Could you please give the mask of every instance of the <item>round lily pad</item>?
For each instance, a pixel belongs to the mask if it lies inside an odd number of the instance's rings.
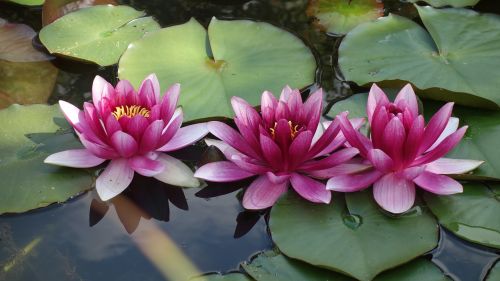
[[[252,281],[252,279],[245,275],[241,273],[230,273],[226,274],[210,274],[192,278],[188,281]]]
[[[317,24],[328,32],[334,35],[342,35],[347,33],[359,24],[373,20],[384,15],[384,7],[382,2],[378,0],[354,0],[350,1],[340,0],[315,0],[309,1],[309,5],[307,11],[308,15],[317,18]]]
[[[150,73],[156,73],[163,91],[173,83],[181,83],[180,103],[183,107],[186,121],[217,116],[232,117],[233,113],[230,103],[231,96],[240,96],[255,106],[259,104],[262,92],[268,90],[278,93],[287,84],[295,88],[301,88],[314,82],[316,63],[310,49],[297,37],[268,23],[240,20],[229,21],[212,18],[207,32],[196,20],[192,19],[185,24],[169,27],[147,35],[140,40],[133,42],[121,58],[119,64],[119,78],[130,80],[135,87]]]
[[[97,0],[89,1],[67,0],[46,0],[43,6],[42,13],[42,23],[44,26],[49,24],[66,14],[73,12],[79,9],[93,6],[98,5],[104,5],[108,4],[113,5],[117,5],[116,1],[112,0]]]
[[[409,0],[409,2],[415,3],[421,1],[425,2],[429,4],[434,7],[436,7],[451,6],[456,8],[459,7],[475,6],[480,0]]]
[[[493,281],[500,280],[500,261],[496,263],[490,271],[490,272],[487,278],[486,277],[486,281]]]
[[[430,261],[423,258],[419,258],[406,264],[378,275],[374,280],[375,281],[439,281],[451,281],[435,264]]]
[[[150,17],[144,17],[144,13],[127,6],[106,6],[102,5],[82,9],[68,14],[58,19],[52,23],[44,27],[40,32],[40,39],[50,53],[57,54],[81,60],[93,62],[102,66],[107,66],[117,63],[119,58],[128,47],[129,43],[142,37],[145,33],[159,29],[161,27]]]
[[[62,118],[58,106],[36,105],[27,106],[13,105],[6,109],[0,110],[0,173],[0,213],[18,213],[45,206],[55,202],[62,202],[92,187],[94,177],[87,171],[80,169],[63,168],[46,164],[42,162],[49,154],[67,149],[80,148],[81,144],[77,140],[70,129],[64,130],[54,123],[53,118]]]
[[[500,249],[500,220],[497,218],[500,213],[500,184],[496,183],[468,183],[464,185],[464,193],[447,196],[437,196],[427,192],[424,197],[431,210],[437,217],[441,225],[445,227],[460,237],[473,242]]]
[[[437,245],[438,239],[438,229],[436,221],[430,213],[418,205],[405,215],[395,217],[385,214],[377,206],[373,199],[370,190],[346,195],[335,193],[331,205],[314,204],[297,197],[294,193],[287,193],[272,209],[269,224],[273,240],[281,251],[287,256],[301,260],[316,266],[338,271],[362,280],[371,280],[380,272],[404,263],[429,251]]]
[[[417,6],[421,19],[428,31],[409,19],[395,15],[390,15],[372,22],[359,25],[346,36],[339,48],[339,65],[345,79],[361,85],[386,80],[402,80],[411,82],[419,89],[428,89],[418,94],[434,99],[455,101],[469,106],[499,108],[500,96],[497,90],[500,86],[500,48],[500,16],[488,14],[480,14],[474,11],[465,9],[438,9]]]

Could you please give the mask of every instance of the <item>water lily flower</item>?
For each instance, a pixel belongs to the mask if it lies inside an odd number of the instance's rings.
[[[109,83],[99,76],[95,77],[92,89],[92,95],[93,103],[85,102],[82,110],[65,101],[59,101],[60,107],[66,118],[75,130],[85,148],[63,151],[50,155],[45,159],[45,163],[78,168],[85,168],[97,166],[107,160],[111,160],[104,171],[98,177],[96,183],[97,192],[102,200],[108,200],[123,192],[131,182],[135,172],[148,177],[152,177],[169,184],[181,186],[198,186],[199,182],[193,175],[191,169],[179,160],[161,152],[173,151],[187,146],[197,141],[206,135],[208,131],[205,123],[181,127],[183,116],[181,109],[176,109],[181,85],[175,84],[168,89],[164,96],[160,99],[160,86],[157,77],[153,74],[144,79],[137,93],[128,81],[124,80],[119,81],[115,88]]]
[[[377,85],[373,84],[369,94],[367,105],[367,114],[371,130],[370,139],[353,128],[348,120],[346,111],[337,116],[342,130],[350,145],[359,149],[360,155],[373,165],[373,168],[360,173],[333,177],[327,183],[327,189],[342,192],[352,192],[364,189],[373,184],[373,192],[376,202],[387,211],[394,213],[401,213],[407,211],[413,206],[415,198],[415,185],[429,192],[444,195],[459,193],[463,191],[462,184],[444,174],[459,174],[468,172],[478,167],[484,161],[444,158],[443,156],[456,146],[465,134],[467,126],[458,129],[459,119],[451,116],[453,103],[449,102],[439,109],[426,125],[423,116],[419,114],[417,99],[410,84],[406,85],[398,94],[394,102],[390,102],[385,94]]]
[[[340,132],[339,121],[334,121],[324,131],[320,125],[320,118],[322,107],[322,90],[315,91],[303,104],[299,91],[286,86],[283,90],[278,101],[269,91],[263,92],[261,100],[261,116],[250,104],[238,97],[233,97],[231,101],[235,114],[234,120],[239,132],[222,122],[213,121],[207,124],[209,131],[223,141],[206,140],[207,144],[217,146],[228,160],[209,163],[199,168],[195,173],[196,177],[215,182],[229,182],[257,176],[247,189],[243,198],[243,206],[247,209],[262,209],[272,206],[280,196],[288,189],[289,183],[297,193],[307,200],[317,203],[329,203],[331,199],[331,192],[325,189],[325,184],[316,179],[326,179],[332,176],[357,171],[361,168],[366,168],[366,165],[344,164],[358,153],[358,149],[342,147],[346,140]],[[355,126],[360,127],[362,122],[354,119]]]

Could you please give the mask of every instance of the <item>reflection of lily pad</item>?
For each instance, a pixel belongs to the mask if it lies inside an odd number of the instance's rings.
[[[0,169],[0,213],[11,212],[21,212],[48,205],[55,202],[61,202],[92,187],[92,176],[84,170],[65,168],[44,164],[43,161],[49,154],[66,149],[82,147],[71,132],[59,132],[60,127],[53,123],[53,117],[62,118],[58,106],[35,105],[29,106],[12,105],[8,108],[0,111]]]
[[[103,5],[107,4],[116,5],[116,1],[112,0],[94,0],[90,1],[68,0],[46,0],[43,6],[42,15],[42,22],[44,26],[49,24],[66,14],[70,13],[82,8],[85,8],[97,5]]]
[[[309,16],[314,16],[317,20],[317,24],[325,28],[328,33],[337,34],[345,34],[355,27],[360,24],[377,18],[383,16],[384,12],[383,3],[378,0],[354,0],[350,1],[340,0],[311,0],[309,4],[307,12]]]
[[[461,104],[499,108],[500,100],[498,90],[500,86],[500,50],[500,17],[496,15],[482,14],[466,9],[435,9],[431,7],[418,7],[418,12],[429,33],[416,23],[408,19],[394,15],[382,18],[377,21],[360,25],[349,33],[341,44],[339,51],[339,65],[346,79],[362,85],[367,83],[388,80],[408,80],[420,89],[430,89],[426,94],[429,98],[455,101]],[[435,88],[442,88],[449,91],[439,90]]]
[[[425,200],[442,225],[464,239],[491,247],[500,248],[500,220],[497,218],[500,213],[500,185],[491,183],[487,185],[480,183],[469,183],[464,185],[464,193],[447,196],[436,196],[429,193],[425,193]]]
[[[341,272],[362,280],[369,280],[382,271],[404,263],[434,248],[437,244],[438,237],[437,224],[432,216],[424,209],[418,206],[405,215],[397,217],[390,217],[377,208],[370,191],[346,194],[344,200],[342,194],[335,194],[331,205],[316,205],[305,201],[290,193],[283,197],[272,209],[269,225],[273,239],[280,250],[288,256],[305,261],[313,265]]]
[[[313,55],[300,39],[285,31],[266,23],[245,20],[225,21],[213,18],[208,28],[208,42],[207,31],[194,19],[184,24],[171,27],[147,35],[143,38],[131,44],[120,60],[119,67],[119,78],[130,80],[136,87],[150,73],[157,73],[163,91],[171,84],[178,82],[182,84],[180,103],[184,108],[185,120],[189,120],[217,116],[233,116],[230,100],[231,96],[241,96],[254,105],[260,104],[261,93],[265,90],[279,92],[285,84],[295,87],[303,87],[314,82],[316,64]]]
[[[44,61],[50,59],[50,56],[34,49],[32,45],[32,40],[36,33],[32,28],[24,24],[18,24],[10,23],[0,18],[0,60],[5,60],[13,62],[27,62]]]
[[[143,17],[144,13],[127,6],[95,6],[76,11],[66,15],[46,26],[40,32],[40,40],[51,53],[59,54],[65,56],[93,62],[103,66],[111,65],[116,63],[131,41],[141,38],[145,33],[159,29],[159,25],[150,17]]]
[[[0,60],[0,108],[4,108],[14,103],[24,104],[45,103],[52,92],[57,77],[58,71],[51,63],[46,61],[36,62],[11,62]]]
[[[454,7],[462,7],[473,6],[477,4],[480,0],[409,0],[409,2],[415,3],[421,1],[423,1],[435,7],[451,6]]]
[[[194,278],[189,279],[189,281],[251,281],[252,279],[241,273],[229,273],[224,275],[220,274],[210,274],[201,276]]]

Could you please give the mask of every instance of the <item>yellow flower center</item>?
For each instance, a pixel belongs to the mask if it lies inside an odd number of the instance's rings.
[[[293,140],[294,139],[299,130],[299,125],[296,125],[291,122],[293,121],[288,121],[288,123],[290,130],[290,136]],[[275,138],[275,133],[277,125],[277,122],[275,122],[273,128],[269,128],[270,132],[271,135],[274,140]]]
[[[119,106],[115,107],[115,109],[112,113],[112,114],[118,121],[121,117],[126,116],[131,118],[139,114],[145,117],[149,117],[150,113],[151,112],[147,109],[143,107],[136,105],[121,105],[123,106]]]

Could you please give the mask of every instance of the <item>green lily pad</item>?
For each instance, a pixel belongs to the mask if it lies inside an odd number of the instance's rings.
[[[29,6],[39,6],[43,4],[44,2],[44,0],[7,0],[5,1],[10,2],[22,5]]]
[[[259,104],[262,92],[268,90],[279,93],[286,84],[296,88],[304,87],[314,82],[316,65],[314,57],[308,47],[297,37],[270,24],[245,20],[224,21],[213,18],[208,28],[208,33],[194,18],[184,24],[169,27],[147,35],[142,39],[132,43],[120,59],[118,72],[119,78],[130,80],[135,87],[150,73],[156,73],[163,91],[172,83],[181,83],[180,103],[183,107],[186,121],[217,116],[232,117],[233,113],[230,103],[231,96],[240,96],[255,106]]]
[[[269,225],[273,239],[278,248],[287,256],[301,260],[317,266],[347,274],[361,280],[371,280],[380,272],[404,263],[429,251],[437,245],[438,239],[438,231],[437,224],[432,215],[418,205],[407,214],[397,217],[392,217],[385,214],[379,209],[372,198],[371,191],[366,191],[344,195],[334,192],[333,203],[328,205],[310,203],[298,197],[293,193],[288,193],[272,208]]]
[[[500,249],[500,221],[497,216],[500,212],[500,184],[494,183],[485,184],[481,183],[465,183],[464,188],[464,193],[447,196],[437,196],[427,192],[424,197],[428,205],[432,211],[437,217],[441,225],[463,238],[473,242]]]
[[[469,106],[499,108],[500,98],[498,91],[500,85],[500,48],[500,17],[496,15],[482,14],[466,9],[438,9],[416,6],[421,18],[429,33],[418,24],[406,18],[395,15],[390,15],[370,23],[362,24],[350,32],[345,38],[339,48],[339,66],[346,79],[361,85],[386,80],[402,80],[410,82],[420,89],[428,89],[420,96],[441,100],[451,100]]]
[[[409,2],[415,3],[421,1],[423,1],[434,7],[436,7],[451,6],[456,8],[461,7],[473,6],[477,4],[480,0],[409,0]]]
[[[27,106],[13,105],[6,109],[0,110],[0,160],[0,201],[0,213],[18,213],[45,206],[55,202],[62,202],[92,187],[94,177],[87,171],[80,169],[65,168],[44,164],[43,161],[49,154],[63,150],[82,147],[74,136],[71,129],[63,130],[53,122],[53,118],[62,118],[58,106],[36,105]]]
[[[40,40],[51,53],[86,61],[94,62],[102,66],[106,66],[115,64],[131,42],[140,38],[146,33],[159,29],[161,27],[150,17],[144,17],[144,13],[127,6],[106,6],[102,5],[81,9],[66,15],[46,26],[40,32]]]
[[[376,277],[373,281],[423,281],[421,280],[430,281],[451,281],[435,264],[430,261],[423,258],[419,258],[406,264],[396,268],[383,273]]]
[[[500,261],[496,263],[490,271],[490,272],[487,278],[486,277],[486,281],[495,281],[500,280]]]
[[[340,0],[315,0],[310,2],[307,11],[308,15],[316,18],[317,24],[328,32],[334,35],[343,35],[347,33],[355,27],[362,23],[376,19],[384,15],[384,7],[383,3],[377,0],[354,0],[350,1]]]
[[[188,281],[250,281],[254,280],[245,275],[241,273],[229,273],[224,275],[220,274],[210,274],[192,278]]]
[[[290,259],[276,251],[268,251],[258,255],[249,263],[243,263],[242,266],[251,277],[258,281],[301,281],[305,280],[312,281],[353,281],[353,279],[344,275],[324,269],[312,266],[297,260]]]
[[[47,25],[68,13],[73,12],[79,9],[85,8],[98,5],[106,5],[108,4],[113,5],[117,5],[116,1],[112,0],[97,0],[89,1],[67,0],[46,0],[43,6],[42,13],[42,22],[43,26]]]
[[[453,116],[459,118],[461,126],[468,125],[469,127],[464,137],[458,145],[445,156],[449,158],[480,160],[486,161],[481,166],[468,174],[456,175],[457,178],[464,180],[500,180],[500,150],[497,149],[497,141],[500,137],[500,112],[491,110],[478,110],[478,109],[454,105]],[[333,118],[339,113],[345,111],[349,111],[349,117],[366,117],[366,110],[367,94],[356,94],[344,100],[335,103],[327,114],[329,117]],[[422,108],[428,120],[444,103],[428,100],[424,100]]]

